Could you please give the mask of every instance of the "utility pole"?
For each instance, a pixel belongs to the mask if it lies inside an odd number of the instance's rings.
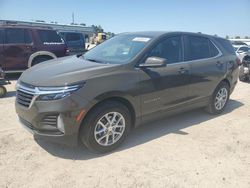
[[[72,23],[74,24],[75,23],[74,20],[74,11],[72,14]]]

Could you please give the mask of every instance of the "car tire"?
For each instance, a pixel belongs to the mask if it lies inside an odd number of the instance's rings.
[[[34,58],[33,62],[32,60],[32,66],[39,64],[39,63],[53,59],[52,57],[46,56],[43,56],[39,57]]]
[[[7,91],[5,87],[4,86],[0,86],[0,98],[2,98],[6,95]]]
[[[218,85],[213,93],[213,94],[210,99],[208,106],[207,105],[206,110],[209,114],[216,115],[222,113],[226,106],[228,102],[230,94],[230,89],[228,83],[227,83],[223,81]]]
[[[129,133],[131,128],[131,115],[127,107],[123,104],[119,102],[115,101],[107,101],[98,105],[92,110],[88,114],[86,118],[83,122],[81,126],[80,135],[80,139],[85,146],[92,151],[96,153],[106,153],[111,151],[118,147],[125,139]]]

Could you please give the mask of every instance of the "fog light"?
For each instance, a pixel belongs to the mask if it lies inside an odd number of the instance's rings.
[[[65,133],[65,130],[63,121],[61,117],[61,115],[59,115],[57,121],[57,127],[61,132]]]

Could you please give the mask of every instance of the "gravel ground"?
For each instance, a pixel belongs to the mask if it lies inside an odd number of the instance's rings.
[[[34,140],[32,135],[22,128],[17,119],[14,107],[15,94],[14,89],[15,80],[12,84],[7,87],[9,92],[7,97],[0,100],[0,187],[85,187],[151,187],[155,188],[166,187],[214,187],[250,188],[250,96],[250,83],[239,83],[231,97],[225,112],[218,116],[211,116],[200,110],[183,113],[148,125],[144,125],[133,131],[122,147],[112,153],[105,155],[94,155],[82,147],[71,148],[51,143],[41,140]]]

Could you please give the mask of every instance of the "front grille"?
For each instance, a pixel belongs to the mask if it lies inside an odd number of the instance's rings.
[[[48,115],[44,117],[41,122],[42,126],[48,126],[57,127],[57,123],[58,115]]]
[[[24,91],[18,90],[17,89],[17,93],[16,100],[17,98],[17,103],[28,108],[30,105],[34,96],[35,95]]]
[[[33,86],[22,82],[19,84],[17,84],[17,93],[16,97],[17,103],[25,107],[29,108],[31,105],[32,101],[35,96],[36,92],[36,88]]]

